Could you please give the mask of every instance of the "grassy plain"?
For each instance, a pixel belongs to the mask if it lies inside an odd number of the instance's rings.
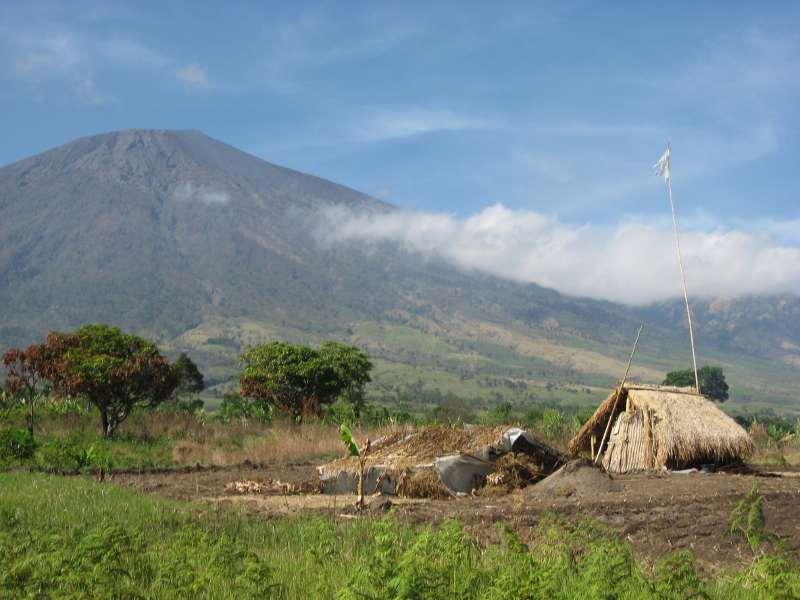
[[[667,556],[653,568],[638,565],[629,545],[621,535],[587,519],[571,524],[552,516],[541,519],[534,543],[525,545],[507,530],[499,542],[481,545],[468,535],[458,521],[447,521],[436,527],[415,527],[384,516],[339,522],[321,515],[266,520],[234,511],[143,496],[105,482],[38,474],[10,473],[0,475],[0,593],[3,597],[226,598],[268,597],[273,598],[499,599],[504,598],[794,598],[800,593],[800,572],[790,556],[757,555],[746,569],[703,578],[695,568],[691,554],[683,552]]]
[[[311,509],[270,513],[255,509],[258,498],[217,497],[231,478],[308,476],[317,465],[343,453],[334,423],[316,422],[297,426],[281,421],[266,423],[253,419],[220,420],[204,413],[137,412],[124,423],[116,440],[101,439],[96,414],[78,409],[64,411],[58,403],[40,407],[35,446],[26,456],[3,456],[0,465],[0,597],[145,598],[483,598],[793,598],[800,594],[800,575],[795,556],[759,529],[752,530],[771,544],[754,548],[751,559],[708,571],[707,547],[697,560],[686,550],[672,554],[666,546],[645,563],[639,554],[643,532],[662,538],[650,524],[650,499],[633,506],[628,525],[643,515],[641,531],[600,524],[618,514],[603,505],[594,506],[591,520],[561,498],[558,517],[539,504],[519,513],[515,497],[469,499],[416,504],[386,516],[371,513],[353,520],[340,517],[341,510]],[[797,459],[797,431],[765,421],[752,426],[762,462],[781,464]],[[536,436],[562,448],[580,420],[551,409],[530,417]],[[768,490],[769,509],[784,518],[794,514],[783,484]],[[14,408],[4,411],[0,436],[24,426],[24,412]],[[393,422],[356,429],[358,438],[374,438],[403,424]],[[725,526],[731,506],[716,499],[713,531]],[[658,516],[690,509],[672,506],[660,492]],[[191,498],[192,503],[139,494],[117,483],[174,498]],[[687,513],[688,523],[668,524],[696,536],[694,517]],[[116,475],[97,482],[92,476],[99,466]],[[214,475],[212,485],[198,486],[202,473]],[[732,485],[734,475],[704,485]],[[183,467],[199,464],[216,467],[184,472]],[[248,464],[215,474],[214,468]],[[525,536],[520,538],[520,518],[525,515]],[[745,492],[739,483],[733,499]]]

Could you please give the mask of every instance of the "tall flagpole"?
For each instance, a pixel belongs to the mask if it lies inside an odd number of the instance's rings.
[[[688,323],[695,381],[695,387],[698,394],[700,393],[699,379],[693,330],[691,311],[689,302],[679,234],[675,208],[671,184],[670,161],[670,145],[668,144],[665,152],[661,158],[656,164],[667,185],[668,195],[671,208],[674,236],[675,235],[677,253],[682,281],[682,285],[687,314]]]

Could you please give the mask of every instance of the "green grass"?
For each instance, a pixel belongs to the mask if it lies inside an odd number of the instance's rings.
[[[114,439],[105,439],[100,433],[99,418],[94,410],[62,413],[55,412],[57,405],[48,403],[45,407],[39,407],[35,431],[35,450],[28,455],[21,456],[14,453],[0,451],[0,468],[26,468],[63,473],[91,472],[100,467],[111,470],[164,468],[173,465],[172,448],[177,438],[186,434],[186,425],[196,419],[192,415],[178,416],[141,411],[128,418]],[[26,427],[24,411],[16,409],[0,410],[0,433],[9,430],[23,431]]]
[[[621,536],[587,519],[572,525],[550,516],[539,524],[535,543],[526,547],[511,532],[498,530],[498,542],[479,547],[457,521],[447,521],[437,528],[415,528],[389,518],[364,518],[339,524],[328,517],[299,517],[268,520],[206,506],[182,504],[140,495],[115,486],[86,479],[14,473],[0,476],[0,598],[339,598],[434,599],[569,598],[792,598],[800,594],[800,575],[789,559],[762,555],[745,571],[705,581],[696,570],[690,553],[669,555],[653,570],[642,568],[633,558],[631,547]]]

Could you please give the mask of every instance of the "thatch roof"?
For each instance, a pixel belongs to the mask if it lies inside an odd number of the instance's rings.
[[[616,391],[609,396],[570,442],[568,449],[571,455],[589,451],[593,433],[598,445],[609,420],[616,421],[619,414],[625,411],[628,403],[631,410],[648,411],[653,420],[652,433],[652,449],[656,466],[682,466],[704,461],[722,464],[745,459],[753,450],[752,440],[744,429],[709,400],[689,388],[637,385],[628,385],[621,391],[618,402]]]

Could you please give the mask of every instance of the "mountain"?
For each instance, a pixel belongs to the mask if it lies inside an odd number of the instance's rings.
[[[374,396],[438,388],[481,403],[488,399],[541,400],[579,403],[595,399],[623,373],[631,339],[641,319],[647,323],[633,376],[655,382],[668,370],[688,365],[680,304],[668,302],[641,309],[566,296],[540,286],[519,284],[416,256],[394,245],[320,244],[318,232],[334,225],[326,221],[326,208],[341,207],[354,212],[387,212],[395,208],[344,186],[269,163],[194,131],[130,130],[83,138],[0,169],[0,347],[39,340],[47,329],[70,329],[86,322],[108,322],[156,339],[168,352],[190,351],[220,390],[229,382],[242,346],[274,338],[313,342],[330,337],[359,344],[376,357],[377,368]],[[800,300],[788,297],[706,301],[696,307],[703,358],[724,366],[734,387],[733,405],[778,403],[790,407],[797,396],[800,338]]]

